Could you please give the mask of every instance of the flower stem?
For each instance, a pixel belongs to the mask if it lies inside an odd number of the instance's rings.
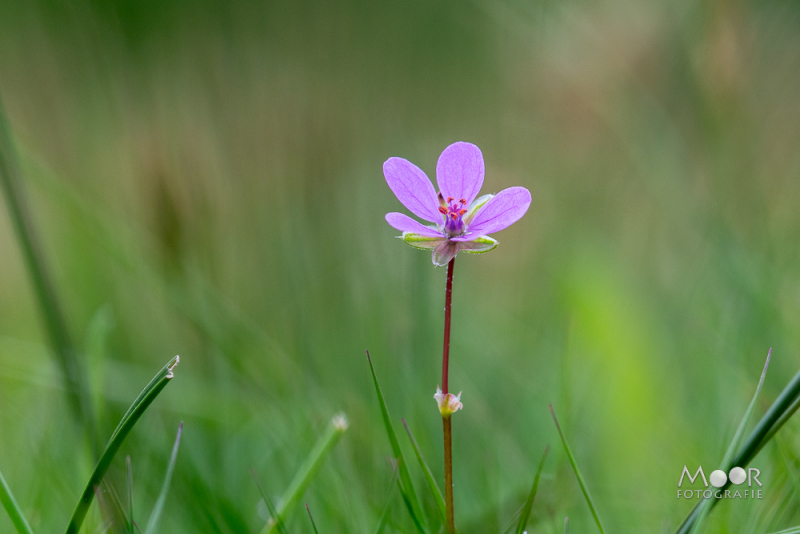
[[[448,264],[446,288],[445,311],[444,331],[443,354],[442,381],[442,393],[446,395],[449,392],[448,387],[448,374],[449,360],[450,338],[451,312],[451,304],[452,290],[453,274],[455,258],[452,258]]]
[[[443,416],[444,453],[445,459],[445,493],[446,515],[446,533],[455,534],[452,464],[451,416]],[[455,257],[448,264],[446,288],[444,334],[443,351],[442,384],[442,393],[448,395],[448,378],[451,318],[451,305],[453,274]]]
[[[446,532],[449,534],[455,534],[453,497],[452,460],[451,427],[451,416],[443,416],[444,449],[445,453],[445,492],[446,514],[447,527]]]

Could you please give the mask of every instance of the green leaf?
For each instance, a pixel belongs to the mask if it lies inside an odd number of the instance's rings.
[[[145,532],[147,534],[155,534],[166,500],[175,466],[183,427],[183,422],[181,422],[179,427],[164,481],[161,491],[152,511]]]
[[[66,534],[77,534],[80,529],[94,497],[95,489],[101,482],[114,457],[127,436],[147,409],[173,377],[173,371],[179,362],[179,357],[177,356],[166,364],[144,389],[130,407],[119,423],[95,468],[74,511],[66,530]]]
[[[251,467],[250,472],[258,488],[264,502],[272,518],[276,521],[276,525],[280,534],[287,534],[283,521],[280,521],[279,515],[274,505],[265,492],[254,470]]]
[[[538,488],[541,473],[549,450],[549,446],[546,446],[544,450],[534,478],[533,484],[529,495],[522,511],[518,525],[517,524],[516,534],[523,534],[531,514],[534,501]]]
[[[418,462],[426,477],[430,491],[436,502],[442,521],[446,523],[446,507],[444,498],[432,473],[424,459],[417,443],[410,429],[403,418],[401,420],[409,437],[415,452]]]
[[[582,491],[585,499],[590,509],[596,524],[601,533],[604,534],[604,530],[601,523],[592,499],[572,453],[565,438],[553,409],[552,404],[550,404],[549,408],[563,445],[567,455]]]
[[[15,499],[1,472],[0,474],[0,501],[7,512],[14,526],[19,534],[34,534],[26,520]]]
[[[386,431],[397,465],[398,472],[400,478],[398,482],[401,493],[412,518],[419,529],[424,532],[421,508],[414,489],[404,456],[392,424],[388,411],[385,400],[379,385],[373,364],[368,350],[367,355]]]
[[[324,434],[320,437],[315,446],[299,469],[283,496],[277,507],[274,517],[262,530],[262,534],[271,533],[278,531],[277,525],[284,521],[288,512],[292,510],[300,500],[305,491],[338,441],[341,435],[347,428],[348,424],[345,416],[340,414],[333,417]]]

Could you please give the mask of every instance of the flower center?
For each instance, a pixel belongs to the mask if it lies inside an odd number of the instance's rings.
[[[441,192],[438,195],[440,205],[438,209],[445,216],[444,231],[449,237],[455,237],[463,234],[466,230],[466,225],[461,217],[467,212],[465,199],[461,199],[457,201],[452,196],[445,199]]]

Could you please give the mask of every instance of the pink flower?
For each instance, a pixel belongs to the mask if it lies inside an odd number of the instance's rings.
[[[488,235],[506,228],[518,220],[526,213],[531,202],[530,192],[525,187],[511,187],[493,195],[489,194],[477,197],[484,180],[484,163],[480,149],[471,143],[457,142],[447,147],[439,157],[436,170],[438,194],[424,172],[412,163],[402,158],[392,157],[384,163],[383,170],[388,185],[403,205],[416,216],[431,224],[425,225],[401,213],[388,213],[385,218],[392,227],[403,232],[402,239],[408,244],[416,248],[432,250],[432,262],[438,266],[447,265],[461,250],[471,253],[487,252],[495,248],[499,242]]]

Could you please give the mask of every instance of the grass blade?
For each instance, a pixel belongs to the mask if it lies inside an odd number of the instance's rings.
[[[308,513],[309,518],[312,524],[313,529],[315,534],[319,534],[319,533],[312,515],[309,508],[308,504],[306,502],[305,507]]]
[[[66,530],[66,534],[74,534],[78,533],[88,511],[94,496],[94,488],[100,484],[114,457],[127,436],[143,414],[173,377],[173,371],[179,362],[180,357],[176,356],[162,368],[140,394],[128,410],[115,430],[96,466],[74,511]]]
[[[295,507],[302,497],[306,489],[315,476],[327,457],[336,445],[341,435],[346,431],[348,424],[344,415],[340,414],[333,417],[325,433],[321,436],[305,461],[301,466],[287,489],[278,505],[272,520],[262,530],[262,534],[272,533],[278,530],[277,525],[284,521],[287,513]]]
[[[21,248],[24,261],[32,282],[49,340],[58,361],[64,380],[70,408],[79,423],[84,427],[87,437],[95,455],[99,452],[99,444],[95,430],[92,400],[86,371],[77,357],[77,353],[74,349],[56,293],[39,245],[22,186],[22,175],[10,128],[7,122],[2,102],[0,102],[0,185],[6,198],[9,214]]]
[[[0,474],[0,501],[7,512],[14,526],[19,534],[33,534],[32,530],[19,507],[1,472]]]
[[[545,448],[535,475],[534,481],[529,495],[522,511],[518,525],[517,524],[516,534],[523,534],[531,514],[534,501],[538,488],[541,473],[549,450],[549,446],[546,446]]]
[[[772,533],[773,534],[800,534],[800,526],[795,526],[797,527],[791,527],[791,528],[776,532]]]
[[[586,485],[560,426],[551,403],[549,408],[563,445],[586,501],[590,509],[597,526],[601,533],[604,534],[604,530],[601,523],[595,507]]]
[[[133,506],[133,481],[131,456],[130,458],[129,454],[126,458],[126,480],[128,501],[127,530],[128,534],[135,534]]]
[[[283,521],[280,521],[278,513],[270,498],[269,499],[260,482],[255,471],[251,467],[250,471],[253,478],[271,517],[276,521],[276,525],[280,534],[287,534]]]
[[[417,516],[414,512],[410,501],[407,494],[403,490],[402,485],[398,477],[397,482],[398,488],[400,491],[402,499],[413,521],[416,528],[421,534],[425,534],[425,531]]]
[[[744,445],[731,461],[731,465],[745,468],[760,451],[775,435],[794,413],[800,405],[800,372],[799,370],[771,406],[745,441]],[[692,510],[677,530],[675,534],[687,534],[691,532],[703,511],[703,505],[704,501],[700,501]],[[712,509],[716,504],[718,499],[711,499],[708,505]],[[728,488],[730,482],[728,482],[722,489]]]
[[[730,462],[739,446],[745,430],[756,405],[758,397],[763,385],[771,356],[771,348],[770,348],[755,392],[735,433],[733,438],[727,449],[720,466],[721,465],[726,473],[735,466]],[[700,500],[699,509],[697,513],[697,519],[692,528],[692,532],[700,532],[703,524],[708,514],[711,510],[710,503],[714,498]]]
[[[176,462],[183,426],[183,422],[181,422],[179,427],[164,481],[161,491],[153,509],[145,531],[146,534],[153,534],[157,531],[157,526],[165,504]]]
[[[384,397],[379,385],[372,360],[368,351],[366,351],[386,431],[397,465],[398,474],[400,478],[398,482],[403,499],[406,503],[413,520],[420,530],[424,532],[423,525],[423,517],[420,504],[413,486],[405,459],[390,418]]]
[[[436,502],[442,521],[446,522],[446,507],[444,498],[432,473],[424,459],[417,443],[410,429],[403,418],[401,420],[403,425],[404,425],[413,447],[419,464],[425,475],[431,492]]]

